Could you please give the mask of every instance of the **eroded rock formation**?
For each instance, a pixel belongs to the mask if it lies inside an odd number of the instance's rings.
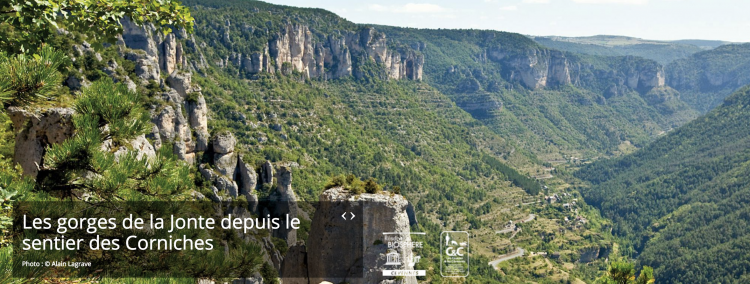
[[[400,195],[391,195],[387,193],[355,195],[342,188],[332,188],[322,193],[319,200],[321,202],[314,215],[306,246],[299,244],[291,247],[287,253],[281,274],[285,283],[320,283],[325,280],[334,283],[416,283],[416,278],[412,276],[397,280],[382,275],[382,271],[385,266],[388,249],[387,245],[382,243],[384,232],[392,232],[401,233],[406,242],[411,242],[408,211],[409,202]],[[352,206],[362,206],[362,215],[364,227],[356,226],[346,226],[345,223],[335,222],[342,216],[335,216],[345,208],[349,211]],[[324,275],[354,275],[354,271],[361,271],[365,269],[363,277],[344,277],[338,278],[320,277]],[[412,255],[411,249],[399,248],[398,253],[408,260]],[[363,239],[354,239],[350,237],[355,234],[354,230],[363,230]],[[363,257],[352,253],[340,253],[344,251],[355,251],[364,247]],[[405,261],[401,266],[393,269],[414,269]],[[288,277],[284,275],[309,275],[310,278]],[[307,272],[303,271],[306,266]]]
[[[36,178],[39,170],[43,165],[43,157],[47,146],[61,143],[73,135],[74,129],[72,121],[73,109],[67,108],[54,108],[36,111],[31,111],[16,107],[9,107],[7,111],[13,124],[13,127],[17,133],[15,140],[14,162],[19,164],[23,170],[23,175]]]
[[[395,79],[421,80],[424,63],[424,57],[414,49],[404,48],[397,49],[389,48],[386,35],[371,28],[364,28],[358,32],[348,31],[337,31],[326,36],[321,40],[317,39],[308,26],[300,24],[287,24],[280,30],[272,33],[262,51],[246,54],[234,53],[216,63],[220,68],[230,64],[250,74],[265,72],[273,73],[278,72],[288,75],[295,71],[300,73],[306,78],[316,78],[331,79],[352,76],[364,76],[363,72],[357,72],[355,66],[356,60],[371,60],[383,67],[388,78]],[[230,29],[230,26],[224,26],[223,29]],[[228,41],[225,45],[232,46]]]

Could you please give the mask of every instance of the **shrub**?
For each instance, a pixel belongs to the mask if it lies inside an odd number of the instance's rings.
[[[374,194],[380,193],[382,189],[380,185],[379,186],[374,178],[369,178],[365,183],[364,188],[367,193]]]
[[[393,186],[391,191],[395,194],[401,194],[401,190],[400,186],[396,185],[397,186]]]

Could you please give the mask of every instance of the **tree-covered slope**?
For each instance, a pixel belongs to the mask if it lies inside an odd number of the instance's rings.
[[[750,221],[750,164],[750,87],[745,87],[732,95],[718,108],[659,139],[641,150],[621,158],[597,162],[583,168],[575,175],[592,183],[592,187],[583,191],[585,199],[601,209],[602,214],[615,222],[614,233],[629,239],[638,251],[641,264],[653,266],[660,283],[744,283],[748,281],[746,270],[749,264]]]
[[[657,61],[661,64],[665,65],[675,60],[685,58],[695,53],[705,50],[705,49],[691,43],[706,45],[711,42],[704,43],[700,41],[692,42],[674,42],[647,40],[636,38],[620,36],[601,36],[581,37],[536,36],[532,38],[537,42],[545,46],[561,50],[585,54],[608,56],[624,56],[628,55],[641,57]]]
[[[667,84],[681,93],[683,100],[696,110],[704,113],[719,105],[731,93],[750,82],[750,44],[731,44],[721,46],[711,50],[697,53],[687,58],[675,61],[666,66]]]
[[[530,176],[548,170],[533,152],[518,144],[522,138],[496,132],[459,106],[453,97],[445,94],[425,77],[421,80],[413,77],[397,79],[384,75],[384,65],[372,51],[386,46],[389,54],[399,53],[403,56],[426,56],[420,46],[392,38],[390,34],[378,27],[371,33],[368,26],[352,25],[342,19],[328,18],[329,12],[272,5],[254,1],[235,1],[221,2],[198,1],[190,2],[196,22],[196,34],[186,38],[188,65],[194,68],[193,82],[201,88],[210,109],[209,129],[213,132],[230,130],[238,140],[238,151],[245,161],[259,163],[266,160],[291,166],[294,173],[292,184],[298,197],[308,200],[315,199],[332,176],[351,173],[364,178],[373,177],[388,190],[398,185],[401,192],[414,206],[420,225],[413,229],[437,236],[442,230],[469,230],[477,235],[470,279],[482,283],[496,281],[511,283],[529,280],[544,281],[545,276],[563,279],[592,281],[602,273],[604,258],[593,259],[597,266],[575,265],[584,249],[612,248],[613,239],[604,229],[608,225],[590,206],[580,203],[580,215],[592,222],[575,227],[562,221],[563,217],[575,218],[578,214],[557,205],[536,204],[546,183],[550,192],[576,194],[563,180],[554,178],[541,182]],[[346,49],[352,60],[350,76],[309,76],[295,68],[291,72],[247,71],[243,59],[255,53],[265,55],[266,43],[272,50],[276,40],[290,34],[289,26],[309,30],[311,45],[334,52],[335,42],[342,38],[358,42],[357,46],[347,45]],[[516,260],[503,270],[504,277],[486,263],[518,245],[536,251],[562,251],[562,260],[553,264],[545,274],[536,273],[537,261]],[[540,224],[530,224],[513,241],[496,234],[508,221],[526,218],[533,212]],[[422,259],[423,267],[430,271],[424,280],[436,283],[443,281],[436,269],[439,257],[433,246]],[[281,67],[289,63],[277,60],[276,52],[270,51],[271,66]],[[331,60],[330,64],[323,54],[325,66],[341,66],[341,61]],[[554,241],[541,238],[542,234],[558,234]],[[381,32],[387,40],[385,45],[376,45]],[[520,47],[530,42],[522,35],[510,35],[521,39]],[[407,69],[422,68],[416,65],[404,61]],[[290,37],[291,52],[298,46]],[[374,40],[361,41],[370,34]],[[246,44],[257,40],[255,48]],[[457,37],[468,31],[456,31]],[[497,44],[512,45],[512,41]],[[206,64],[192,64],[203,60]]]
[[[384,27],[377,27],[391,37],[419,49],[425,55],[424,80],[452,98],[459,105],[502,136],[509,137],[544,160],[558,160],[565,157],[597,156],[605,154],[615,154],[625,145],[643,146],[658,135],[695,117],[696,113],[681,101],[678,93],[664,85],[663,70],[657,62],[637,57],[608,57],[577,54],[547,48],[520,34],[492,31],[468,30],[432,30]]]

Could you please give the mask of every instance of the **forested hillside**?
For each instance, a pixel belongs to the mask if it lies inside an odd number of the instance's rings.
[[[695,53],[712,48],[711,45],[717,43],[700,41],[681,41],[673,42],[650,40],[621,36],[613,36],[599,35],[601,36],[581,37],[535,36],[532,39],[544,46],[561,50],[585,54],[605,56],[628,56],[626,55],[641,57],[657,61],[661,64],[665,65],[675,60],[685,58]]]
[[[750,208],[750,164],[750,87],[743,88],[705,116],[698,118],[748,79],[748,45],[729,45],[701,53],[698,46],[680,43],[647,42],[623,37],[594,37],[604,45],[586,46],[579,41],[547,41],[509,32],[482,30],[431,30],[357,24],[322,9],[297,8],[246,0],[189,0],[158,11],[177,20],[172,24],[114,10],[143,9],[136,4],[104,8],[105,34],[99,35],[90,23],[73,26],[0,26],[0,103],[0,203],[4,210],[0,216],[0,261],[9,262],[13,249],[8,228],[13,202],[21,200],[84,200],[88,202],[189,200],[240,201],[243,213],[260,216],[259,200],[275,199],[318,201],[326,190],[386,202],[398,200],[399,209],[380,210],[401,217],[381,222],[405,232],[428,233],[420,261],[411,268],[427,270],[426,276],[406,278],[377,275],[395,283],[454,283],[440,274],[440,232],[467,231],[471,234],[471,271],[466,283],[601,283],[622,267],[625,282],[636,279],[628,257],[638,257],[640,267],[654,266],[659,283],[744,283],[750,255]],[[179,273],[190,282],[193,278],[231,281],[238,278],[277,284],[285,266],[306,261],[305,243],[312,229],[327,230],[326,224],[312,224],[317,207],[301,204],[302,225],[292,238],[267,229],[242,235],[226,234],[216,238],[245,239],[243,257],[201,263],[197,269]],[[373,255],[386,255],[382,239],[365,244]],[[162,261],[149,253],[126,265]],[[24,28],[40,33],[31,42],[15,30]],[[62,276],[92,282],[99,277],[73,273]],[[649,283],[651,269],[644,267],[638,281]],[[87,19],[87,11],[78,11],[79,16],[57,20]],[[147,277],[164,276],[143,270]],[[54,7],[48,17],[60,17]]]
[[[464,30],[428,30],[378,27],[397,40],[409,43],[425,54],[424,80],[452,98],[456,103],[503,137],[509,137],[523,148],[531,151],[544,160],[557,160],[569,157],[592,157],[619,153],[622,148],[641,147],[658,135],[695,117],[696,113],[681,101],[677,92],[665,86],[663,69],[657,62],[637,57],[606,57],[569,53],[543,47],[523,35],[494,31]]]
[[[546,170],[536,155],[519,145],[520,137],[503,136],[465,111],[453,99],[430,84],[431,73],[423,72],[421,76],[394,77],[395,68],[388,68],[380,58],[401,58],[401,68],[409,74],[416,74],[432,60],[422,47],[392,38],[389,32],[377,27],[354,25],[325,11],[276,6],[253,1],[219,2],[198,1],[189,3],[197,23],[194,38],[187,37],[186,46],[195,46],[187,56],[194,59],[192,66],[198,75],[192,78],[202,89],[212,113],[208,127],[214,131],[228,129],[234,133],[245,161],[282,163],[291,164],[294,173],[293,186],[301,198],[314,199],[332,176],[352,173],[363,178],[374,177],[389,190],[396,186],[413,203],[420,225],[415,230],[437,235],[443,229],[471,230],[477,233],[477,253],[471,279],[482,281],[500,280],[508,282],[545,278],[531,268],[537,263],[518,260],[503,270],[507,277],[502,277],[486,263],[503,252],[511,250],[515,242],[503,241],[494,234],[509,220],[523,219],[534,211],[547,226],[530,226],[516,238],[528,249],[561,251],[565,260],[554,264],[548,275],[558,279],[582,279],[591,281],[601,274],[603,259],[593,258],[597,266],[573,265],[584,250],[612,248],[612,239],[605,230],[607,223],[582,202],[581,215],[592,222],[568,231],[567,225],[559,219],[570,213],[559,204],[550,209],[534,206],[516,206],[538,200],[546,184],[549,191],[565,191],[568,185],[556,177],[543,183],[529,176]],[[292,66],[286,71],[278,68],[283,51],[273,51],[285,34],[290,35],[291,62],[295,62],[294,51],[297,46],[325,50],[322,57],[326,72],[337,69],[348,61],[334,59],[339,51],[342,58],[351,57],[350,76],[314,76],[306,72],[308,65]],[[247,69],[257,56],[271,58],[271,65],[277,68]],[[426,268],[432,265],[438,254],[424,255]],[[555,242],[543,241],[540,234],[558,234]],[[429,273],[425,280],[440,282],[439,273]],[[342,37],[346,40],[341,51],[334,48]],[[531,42],[523,36],[517,35],[523,45]],[[303,50],[299,55],[302,61],[307,60]],[[248,47],[249,42],[257,42],[257,47]],[[305,41],[294,39],[303,34]]]
[[[725,98],[736,90],[750,82],[750,43],[724,45],[712,50],[697,53],[687,58],[675,61],[666,66],[667,76],[667,84],[680,92],[683,100],[695,109],[703,113],[707,112],[722,103]]]
[[[576,176],[591,182],[593,186],[583,192],[588,202],[600,208],[603,215],[614,220],[614,233],[627,239],[635,248],[641,264],[653,266],[660,283],[746,283],[750,242],[750,209],[747,205],[750,200],[750,131],[750,87],[744,87],[726,99],[720,107],[657,140],[643,149],[621,158],[597,162],[583,168]]]

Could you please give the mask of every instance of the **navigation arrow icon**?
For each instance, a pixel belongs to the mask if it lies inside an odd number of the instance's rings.
[[[351,218],[348,220],[351,220],[356,216],[352,213],[354,212],[348,212],[351,214]]]
[[[342,214],[342,217],[345,221],[346,219],[346,217],[345,216],[347,212],[345,212]]]

